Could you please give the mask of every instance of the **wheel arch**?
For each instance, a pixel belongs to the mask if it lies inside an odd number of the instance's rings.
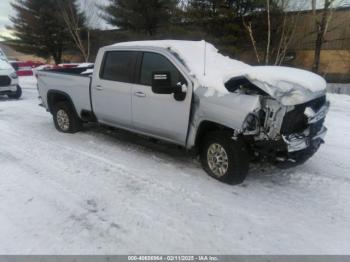
[[[77,112],[73,102],[70,96],[66,93],[62,91],[58,90],[50,90],[47,95],[47,99],[48,107],[50,112],[53,113],[53,111],[54,105],[60,102],[68,102],[74,111],[77,116],[79,116],[79,114],[77,114]]]
[[[225,131],[234,133],[234,129],[218,123],[212,121],[204,120],[198,126],[194,141],[194,147],[198,150],[204,139],[206,134],[210,133],[208,132],[221,131]]]

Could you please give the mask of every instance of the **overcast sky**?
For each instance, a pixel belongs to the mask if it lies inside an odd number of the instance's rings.
[[[11,0],[0,0],[0,35],[9,35],[9,33],[6,29],[5,26],[11,24],[9,20],[9,16],[13,15],[13,11],[10,5]],[[299,8],[301,2],[302,3],[307,3],[307,7],[305,8],[311,8],[311,0],[292,0],[291,2],[296,4]],[[336,0],[341,2],[346,5],[350,5],[350,0]],[[106,27],[106,25],[100,22],[99,23],[100,27]],[[323,2],[325,1],[323,0],[318,0],[319,5]],[[95,0],[87,0],[89,1],[98,2]],[[105,2],[108,0],[99,0]]]
[[[0,35],[5,34],[5,25],[8,25],[9,23],[9,19],[8,17],[11,12],[10,0],[1,0],[0,3]]]
[[[10,16],[14,15],[14,12],[10,4],[14,0],[0,0],[0,36],[2,35],[9,36],[10,34],[7,29],[6,31],[6,25],[11,25],[11,23],[9,19]],[[104,3],[108,1],[109,0],[81,0],[82,2],[87,3],[89,8],[95,5],[95,3]],[[94,19],[94,23],[98,26],[96,27],[104,28],[108,28],[108,27],[104,22],[99,19],[99,21],[96,20],[98,19]],[[0,39],[1,41],[1,36]]]

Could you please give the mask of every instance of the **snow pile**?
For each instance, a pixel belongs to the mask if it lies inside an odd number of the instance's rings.
[[[18,78],[19,80],[19,84],[22,88],[27,89],[37,89],[37,79],[34,75],[32,76],[22,76]]]

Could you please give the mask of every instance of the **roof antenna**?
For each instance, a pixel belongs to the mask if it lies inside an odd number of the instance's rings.
[[[206,76],[206,64],[207,56],[206,58],[207,54],[206,55],[207,51],[207,49],[206,51],[207,47],[207,44],[205,40],[204,41],[204,68],[203,75]]]

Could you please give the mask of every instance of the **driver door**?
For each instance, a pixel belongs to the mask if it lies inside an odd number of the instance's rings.
[[[178,68],[166,57],[159,53],[145,52],[144,51],[140,68],[140,74],[138,84],[133,86],[132,99],[132,116],[134,128],[151,136],[158,137],[182,145],[186,145],[189,123],[192,94],[192,86],[187,82]],[[176,100],[173,94],[156,94],[152,92],[152,73],[162,71],[170,72],[173,85],[187,85],[187,92],[184,98],[180,100]]]

